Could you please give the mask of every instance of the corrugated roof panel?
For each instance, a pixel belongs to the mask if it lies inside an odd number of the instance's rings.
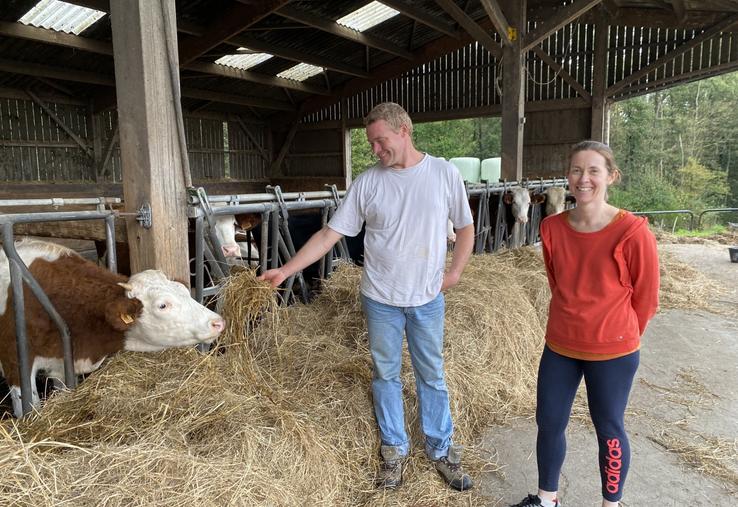
[[[300,63],[278,74],[277,76],[283,78],[298,81],[303,81],[318,74],[324,70],[320,67],[316,67],[316,66],[304,63]]]
[[[273,55],[266,53],[252,53],[228,55],[221,57],[214,62],[218,64],[238,68],[244,70],[248,69],[264,62],[272,58]],[[239,51],[248,51],[247,48],[238,48]]]
[[[358,31],[362,32],[383,22],[399,14],[399,11],[391,8],[377,1],[372,2],[336,20],[335,22],[343,25]]]
[[[92,9],[71,4],[58,0],[41,0],[23,16],[18,21],[24,24],[78,35],[105,15],[106,13]]]

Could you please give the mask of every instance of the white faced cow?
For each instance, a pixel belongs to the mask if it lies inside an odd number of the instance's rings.
[[[566,201],[566,189],[563,187],[548,187],[543,193],[545,200],[545,216],[551,216],[563,212]]]
[[[510,242],[509,246],[513,248],[521,246],[525,236],[524,229],[528,221],[528,217],[531,201],[529,190],[521,187],[515,187],[504,194],[503,198],[505,203],[511,205],[512,217],[515,221],[511,231],[509,231]]]
[[[126,277],[110,272],[84,259],[70,249],[51,243],[34,240],[23,240],[16,243],[18,253],[68,326],[72,339],[76,374],[90,373],[98,368],[106,357],[121,350],[142,351],[157,351],[172,347],[182,347],[211,342],[224,330],[225,322],[220,316],[194,301],[184,284],[169,280],[161,271],[149,270]],[[39,398],[35,385],[35,374],[44,369],[52,379],[64,379],[62,343],[57,328],[28,288],[24,287],[25,314],[31,367],[32,404],[38,406]],[[0,248],[0,362],[9,386],[16,416],[22,416],[20,385],[16,348],[15,323],[8,259]]]
[[[253,243],[242,241],[237,241],[237,234],[242,231],[247,232],[255,227],[259,224],[261,220],[258,214],[242,214],[238,215],[220,215],[215,217],[215,233],[217,238],[221,245],[221,249],[224,256],[229,263],[240,257],[245,260],[251,265],[258,265],[259,257],[259,253],[257,247]]]

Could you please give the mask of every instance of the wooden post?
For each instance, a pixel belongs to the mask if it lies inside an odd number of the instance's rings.
[[[524,122],[525,82],[524,55],[522,51],[526,30],[526,16],[527,0],[505,0],[499,1],[508,22],[515,31],[511,35],[511,44],[504,45],[503,50],[502,120],[501,155],[501,177],[508,180],[520,180],[523,175],[523,136]]]
[[[351,131],[347,126],[348,116],[348,99],[344,97],[341,102],[341,129],[342,151],[342,164],[345,182],[345,187],[347,190],[352,180],[352,154]]]
[[[151,268],[160,269],[171,277],[184,281],[189,281],[186,200],[182,163],[173,98],[173,86],[180,86],[172,81],[167,53],[167,37],[176,45],[176,28],[173,15],[169,24],[164,23],[163,7],[168,7],[174,13],[174,0],[128,0],[110,2],[113,41],[124,200],[127,212],[135,212],[144,204],[151,205],[152,226],[149,230],[142,227],[131,217],[127,221],[132,273]],[[172,65],[178,66],[176,54]]]
[[[598,6],[595,28],[593,82],[591,109],[591,139],[602,142],[608,143],[608,117],[609,109],[607,101],[607,60],[609,24],[603,8]]]

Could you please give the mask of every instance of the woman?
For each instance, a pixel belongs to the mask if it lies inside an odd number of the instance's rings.
[[[610,147],[597,141],[583,141],[574,146],[570,152],[567,176],[570,191],[576,199],[577,208],[546,218],[541,225],[543,253],[552,296],[546,333],[546,342],[538,373],[536,422],[538,426],[537,453],[539,488],[537,495],[530,495],[514,507],[532,506],[557,507],[558,481],[566,450],[565,432],[574,398],[582,377],[585,381],[590,412],[599,444],[599,463],[604,507],[616,507],[621,498],[630,460],[630,450],[623,419],[631,386],[639,361],[640,338],[658,306],[659,269],[655,238],[647,226],[647,220],[607,204],[608,187],[621,179]]]

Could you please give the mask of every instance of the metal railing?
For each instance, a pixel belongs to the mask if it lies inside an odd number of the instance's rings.
[[[738,212],[738,208],[714,208],[710,209],[706,209],[699,213],[697,220],[697,228],[700,228],[702,216],[708,213],[721,213]]]
[[[687,214],[690,216],[689,225],[689,230],[693,230],[694,226],[694,212],[690,210],[654,210],[656,211],[651,211],[633,212],[634,215],[643,216],[657,215],[680,214]]]

